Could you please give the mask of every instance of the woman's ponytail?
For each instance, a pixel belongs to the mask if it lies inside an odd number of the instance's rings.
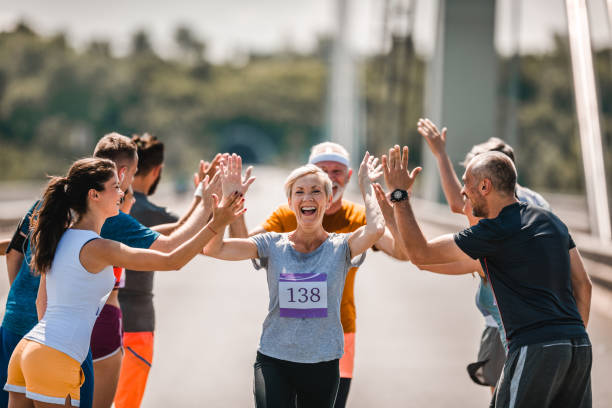
[[[69,226],[71,221],[70,202],[68,191],[68,182],[66,177],[53,177],[49,183],[44,193],[41,206],[33,213],[32,220],[32,226],[33,230],[32,237],[34,273],[44,273],[50,268],[56,248],[61,237]]]

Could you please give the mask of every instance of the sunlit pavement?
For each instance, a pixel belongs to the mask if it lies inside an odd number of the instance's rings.
[[[358,311],[355,374],[349,398],[349,407],[487,407],[490,397],[490,389],[473,384],[466,373],[466,365],[474,361],[484,323],[473,302],[478,280],[471,276],[449,277],[419,271],[409,263],[395,261],[379,253],[368,252],[366,261],[357,276],[355,293]],[[199,256],[179,272],[161,272],[156,275],[155,300],[157,313],[155,353],[143,407],[253,407],[252,366],[268,302],[265,272],[254,270],[250,262],[223,262]],[[592,375],[595,408],[612,406],[612,389],[608,386],[612,370],[612,318],[593,309],[589,329],[593,344],[594,360]],[[247,199],[247,221],[250,226],[257,224],[283,200],[282,185],[285,172],[257,173],[258,179]],[[0,282],[0,296],[5,299],[8,285],[4,277]],[[426,234],[433,236],[444,231],[425,226]],[[183,207],[186,203],[159,198],[177,208]],[[0,274],[5,277],[6,265],[2,263]]]

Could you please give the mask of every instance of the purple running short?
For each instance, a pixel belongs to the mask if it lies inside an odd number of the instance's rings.
[[[106,304],[103,308],[98,317],[93,328],[90,345],[94,362],[111,356],[120,351],[122,347],[122,339],[123,335],[121,310],[114,306]]]

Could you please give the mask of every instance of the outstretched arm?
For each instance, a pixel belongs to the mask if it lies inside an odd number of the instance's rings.
[[[353,232],[349,238],[348,242],[351,252],[351,256],[354,257],[364,252],[378,241],[384,233],[385,227],[384,219],[376,199],[372,185],[373,181],[382,175],[380,165],[377,166],[378,160],[366,152],[359,169],[359,184],[364,201],[366,216],[366,225]]]
[[[24,254],[16,250],[11,248],[6,254],[7,274],[8,274],[9,286],[11,286],[16,278],[18,274],[24,259]]]
[[[157,225],[151,228],[163,235],[169,236],[186,223],[192,216],[197,209],[201,205],[204,185],[200,185],[206,180],[212,181],[221,161],[229,155],[225,155],[217,154],[211,163],[201,160],[198,167],[198,172],[194,173],[193,179],[196,188],[196,192],[188,209],[178,221],[174,222]]]
[[[409,198],[394,204],[394,213],[400,235],[405,249],[413,263],[421,265],[430,264],[442,264],[471,259],[458,247],[454,241],[452,234],[441,236],[427,242],[415,218]],[[408,146],[403,147],[403,155],[400,151],[400,147],[397,145],[389,151],[389,158],[383,155],[383,170],[386,184],[391,192],[397,189],[410,190],[421,168],[415,168],[412,172],[408,171]],[[375,187],[382,190],[381,185]]]
[[[258,252],[256,244],[250,239],[246,237],[223,240],[224,229],[204,248],[203,253],[212,257],[225,260],[241,260],[257,258]],[[249,177],[242,178],[241,171],[241,162],[234,161],[231,157],[226,165],[224,162],[221,166],[220,176],[224,192],[242,188],[242,186],[252,183],[253,179]]]
[[[196,234],[207,223],[210,213],[210,206],[205,198],[201,201],[203,205],[198,205],[192,216],[184,224],[178,228],[169,236],[161,236],[152,244],[151,249],[159,250],[163,252],[169,252]],[[252,177],[243,183],[241,181],[232,186],[223,187],[223,192],[226,197],[232,192],[235,191],[244,195],[252,183],[255,179]],[[233,172],[242,172],[242,165],[240,156],[234,154],[228,157],[227,164],[228,168]],[[214,184],[214,176],[210,184]],[[206,193],[203,194],[206,198]]]
[[[80,258],[81,262],[86,269],[93,273],[99,272],[107,266],[112,265],[123,267],[127,269],[140,271],[161,270],[176,270],[181,268],[196,255],[200,253],[213,237],[223,230],[227,224],[244,211],[242,207],[243,201],[242,195],[235,191],[230,197],[224,197],[218,208],[215,204],[213,211],[213,217],[210,222],[195,235],[170,253],[163,253],[153,250],[132,248],[112,240],[98,239],[91,241],[85,245],[81,251]]]
[[[425,139],[437,162],[444,194],[452,212],[461,214],[463,209],[463,199],[461,195],[461,184],[450,159],[445,149],[447,129],[443,128],[441,132],[438,129],[435,124],[428,119],[419,119],[417,126],[417,130]]]
[[[409,256],[404,250],[395,219],[393,207],[388,198],[384,193],[375,188],[375,192],[385,223],[386,228],[384,234],[376,243],[376,247],[396,259],[405,261],[409,260]]]
[[[30,225],[30,220],[33,210],[39,205],[39,201],[37,201],[23,218],[17,227],[13,236],[8,245],[8,250],[5,249],[6,255],[7,272],[8,276],[9,286],[12,285],[20,270],[24,257],[24,253],[28,244],[28,236]]]
[[[253,259],[258,257],[258,251],[255,242],[248,238],[237,238],[223,239],[223,234],[219,233],[204,249],[203,253],[214,258],[225,260],[236,261],[240,260]]]
[[[232,238],[246,238],[250,236],[247,228],[244,214],[229,225],[229,236]],[[254,167],[250,166],[246,170],[243,178],[243,183],[247,183],[251,178],[251,174]]]
[[[415,265],[421,270],[429,271],[435,273],[449,275],[457,275],[468,274],[476,272],[482,277],[484,278],[485,276],[481,266],[479,262],[471,259],[466,260],[443,264]]]

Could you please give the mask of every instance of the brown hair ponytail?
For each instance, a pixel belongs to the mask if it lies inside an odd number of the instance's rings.
[[[35,272],[44,273],[50,269],[58,243],[66,229],[70,227],[72,220],[72,211],[79,217],[87,212],[87,198],[89,190],[93,188],[98,191],[104,190],[104,183],[114,175],[115,166],[112,161],[105,159],[95,159],[89,158],[79,160],[72,165],[66,177],[52,177],[43,195],[42,204],[34,213],[32,217],[32,226],[33,264]]]

